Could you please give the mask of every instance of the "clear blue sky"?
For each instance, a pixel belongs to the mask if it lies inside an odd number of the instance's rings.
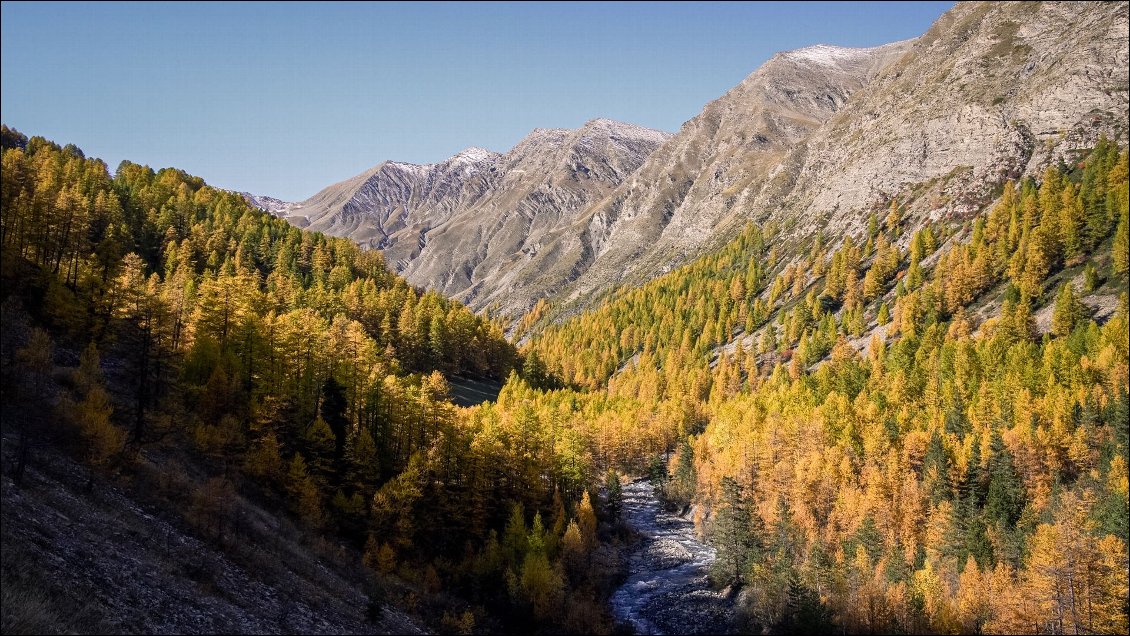
[[[103,157],[113,170],[122,158],[159,167],[172,165],[201,176],[213,185],[298,200],[387,159],[424,163],[438,161],[472,144],[504,152],[534,127],[574,127],[599,116],[672,131],[779,51],[821,43],[849,46],[872,46],[919,35],[953,3],[810,3],[448,4],[142,3],[138,4],[2,3],[0,118],[9,126],[83,148],[87,155]]]

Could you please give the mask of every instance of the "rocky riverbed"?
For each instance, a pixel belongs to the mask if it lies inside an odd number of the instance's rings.
[[[711,589],[707,577],[708,568],[715,558],[715,549],[696,538],[692,521],[663,511],[649,480],[639,480],[624,487],[624,518],[629,525],[644,537],[630,557],[628,579],[612,596],[611,602],[616,619],[630,623],[639,634],[718,634],[732,631],[732,601],[722,594]]]

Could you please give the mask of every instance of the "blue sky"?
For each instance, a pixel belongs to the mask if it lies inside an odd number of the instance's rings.
[[[298,201],[387,159],[425,163],[438,161],[470,145],[505,151],[535,127],[575,127],[600,116],[673,131],[779,51],[821,43],[849,46],[872,46],[919,35],[953,3],[567,3],[508,4],[98,3],[3,3],[0,27],[0,118],[11,127],[82,147],[88,155],[103,157],[113,170],[122,158],[159,167],[172,165],[201,176],[214,185]]]

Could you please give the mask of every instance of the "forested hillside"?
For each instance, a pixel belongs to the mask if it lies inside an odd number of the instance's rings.
[[[113,3],[63,15],[53,3],[3,3],[3,113],[0,137],[0,633],[368,633],[519,634],[1130,633],[1130,1],[885,3],[878,21],[856,6],[756,3],[633,8],[536,3],[477,12],[452,4],[360,4],[321,12],[304,5],[161,4],[140,12]],[[202,173],[87,157],[86,151],[168,158]],[[365,165],[373,167],[299,202],[298,198]],[[276,34],[247,45],[247,22]],[[602,117],[633,117],[670,133]]]
[[[722,249],[641,287],[616,293],[593,311],[537,334],[519,357],[496,325],[388,273],[378,253],[291,227],[182,172],[123,163],[112,176],[101,160],[3,129],[4,453],[15,485],[46,441],[60,443],[89,467],[91,480],[138,480],[171,454],[193,468],[166,504],[185,506],[185,523],[222,548],[250,540],[231,501],[251,499],[290,515],[312,535],[341,539],[378,584],[410,586],[402,602],[432,616],[438,630],[612,631],[606,601],[618,570],[619,472],[650,474],[673,509],[694,505],[696,524],[718,549],[713,575],[716,586],[737,585],[744,628],[757,630],[1121,632],[1127,628],[1128,208],[1127,152],[1109,141],[1037,180],[1004,183],[995,202],[970,218],[938,221],[910,232],[898,200],[873,214],[862,234],[787,241],[774,226],[749,227]],[[446,375],[509,377],[498,401],[465,410],[448,402]]]
[[[996,202],[971,218],[932,223],[907,233],[898,200],[872,215],[862,236],[819,236],[802,244],[782,240],[774,227],[751,227],[720,251],[636,289],[621,291],[590,313],[545,330],[528,344],[527,359],[545,365],[547,376],[590,391],[588,401],[608,405],[593,424],[610,460],[638,467],[665,450],[675,450],[668,464],[651,468],[671,506],[699,505],[697,523],[720,551],[714,574],[717,585],[740,584],[747,629],[782,631],[840,628],[849,632],[1124,632],[1127,628],[1128,225],[1127,151],[1105,140],[1075,163],[1047,170],[1040,181],[1006,182]]]
[[[73,146],[65,147],[3,127],[2,201],[4,454],[13,489],[50,447],[62,446],[90,467],[90,490],[98,483],[130,484],[138,493],[160,495],[157,508],[184,511],[184,521],[205,539],[227,550],[254,540],[238,502],[245,499],[293,518],[312,535],[345,541],[378,581],[407,581],[414,590],[403,603],[434,619],[435,628],[468,631],[477,623],[525,630],[565,611],[569,628],[578,632],[612,628],[601,601],[616,565],[613,551],[598,563],[597,516],[587,491],[597,483],[587,444],[567,424],[586,417],[563,404],[561,428],[548,428],[526,404],[517,378],[496,405],[466,411],[449,403],[447,376],[507,378],[517,357],[498,326],[433,293],[422,293],[388,272],[379,252],[361,250],[349,241],[300,230],[249,206],[240,195],[216,189],[181,171],[122,163],[114,173]],[[5,581],[20,584],[28,572],[12,573],[5,565]],[[141,478],[156,473],[160,488]]]

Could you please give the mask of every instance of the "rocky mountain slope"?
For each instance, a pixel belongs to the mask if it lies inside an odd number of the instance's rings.
[[[224,503],[240,517],[239,526],[220,530],[219,538],[210,532],[207,523],[193,529],[174,513],[128,489],[90,476],[89,470],[53,448],[42,444],[21,483],[15,483],[5,471],[0,487],[3,515],[5,633],[370,633],[419,634],[427,631],[415,620],[394,607],[385,607],[378,618],[366,616],[370,601],[354,570],[319,553],[294,525],[277,514],[236,495]],[[148,487],[179,489],[182,495],[198,492],[185,473],[161,472],[144,457]],[[8,467],[15,442],[4,435],[4,465]]]
[[[253,194],[248,192],[237,192],[250,204],[276,216],[285,218],[288,214],[297,204],[281,200],[274,197]]]
[[[685,124],[677,135],[650,157],[635,175],[604,201],[584,212],[568,236],[561,237],[557,250],[531,266],[531,284],[512,295],[527,302],[547,290],[560,292],[559,300],[569,301],[587,297],[634,275],[642,281],[666,270],[674,263],[697,254],[712,238],[722,235],[736,217],[746,217],[751,210],[740,204],[747,190],[774,178],[782,161],[849,101],[852,95],[911,45],[907,41],[869,49],[852,49],[822,45],[776,55],[732,90],[705,107],[702,113]]]
[[[249,197],[250,202],[270,211],[279,210],[296,225],[352,239],[385,252],[388,261],[412,282],[464,300],[480,309],[500,301],[499,294],[505,291],[523,263],[535,258],[548,237],[560,232],[575,220],[576,213],[605,197],[669,137],[667,133],[598,118],[575,130],[537,128],[504,155],[472,147],[438,164],[418,165],[387,161],[363,174],[325,189],[303,203],[272,207]]]
[[[504,156],[473,149],[432,167],[390,163],[328,189],[287,212],[292,221],[380,248],[411,282],[454,296],[476,308],[517,317],[545,297],[567,311],[581,310],[611,287],[645,281],[723,241],[745,222],[778,220],[799,237],[824,229],[834,238],[861,229],[870,211],[897,198],[914,223],[929,218],[962,218],[986,202],[1005,179],[1038,174],[1103,135],[1125,140],[1128,100],[1127,3],[959,3],[919,38],[865,50],[820,45],[778,54],[670,136],[600,119],[577,131],[536,131]]]
[[[1092,146],[1101,134],[1125,140],[1127,127],[1128,3],[1052,3],[962,3],[940,18],[904,57],[884,71],[784,163],[782,173],[796,176],[749,194],[748,205],[762,215],[825,216],[835,229],[845,229],[866,220],[854,212],[893,195],[912,205],[914,211],[934,217],[967,215],[1004,180],[1025,175],[1038,176],[1048,165],[1072,158],[1074,149]]]
[[[1092,146],[1101,134],[1125,141],[1127,125],[1127,2],[1078,5],[1071,3],[962,3],[940,18],[922,38],[865,51],[819,46],[778,55],[731,92],[711,104],[641,168],[628,188],[646,194],[626,197],[618,218],[608,220],[615,206],[588,211],[592,224],[575,241],[599,246],[583,274],[556,293],[558,300],[582,308],[593,295],[618,283],[645,281],[732,235],[742,222],[776,220],[791,228],[795,237],[824,229],[834,240],[863,227],[870,211],[897,197],[915,226],[926,218],[962,218],[987,201],[1005,179],[1040,174],[1047,165],[1070,158],[1076,149]],[[783,96],[824,118],[806,130],[779,125],[798,118],[779,117],[768,139],[783,139],[776,154],[764,152],[761,146],[740,146],[751,122],[766,102],[780,106]],[[858,76],[858,91],[835,93],[828,83]],[[695,165],[681,157],[725,157]],[[783,67],[795,72],[796,83],[791,85]],[[798,96],[797,83],[810,93]]]

